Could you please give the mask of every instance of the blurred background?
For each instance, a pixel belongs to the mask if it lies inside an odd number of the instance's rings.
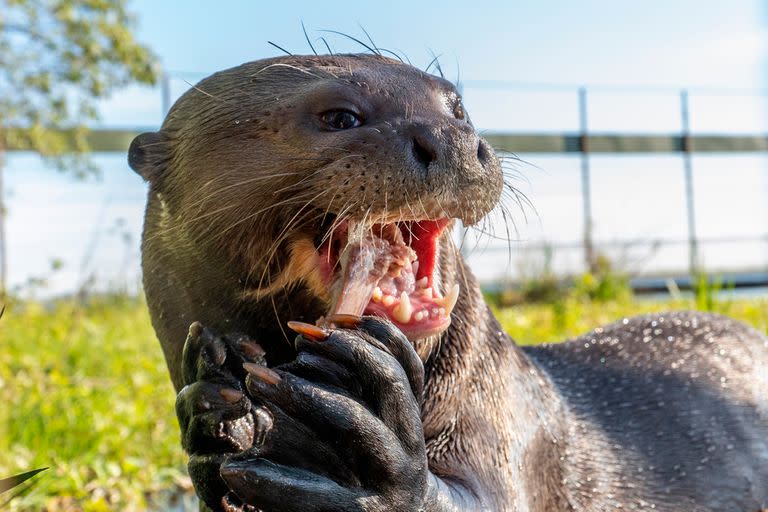
[[[8,503],[19,510],[193,509],[173,412],[173,393],[141,299],[139,250],[146,186],[127,166],[126,149],[135,133],[157,129],[172,102],[200,79],[218,70],[286,52],[305,54],[330,47],[335,52],[363,52],[374,43],[458,84],[473,123],[496,147],[520,196],[507,200],[512,219],[491,216],[482,226],[456,229],[456,237],[509,332],[521,343],[558,340],[632,313],[688,306],[740,316],[765,332],[768,315],[768,88],[765,83],[768,6],[759,0],[539,1],[391,1],[384,5],[356,1],[276,3],[130,0],[0,0],[0,162],[3,227],[0,231],[0,278],[4,281],[8,308],[0,329],[0,396],[12,404],[0,418],[9,430],[0,439],[0,477],[47,465],[56,472]]]
[[[327,30],[336,30],[407,56],[414,65],[439,73],[458,83],[473,122],[506,157],[512,182],[529,201],[508,204],[514,215],[508,238],[501,217],[482,227],[500,238],[478,236],[470,229],[463,247],[481,281],[492,287],[506,281],[520,281],[545,261],[557,275],[574,275],[594,268],[595,259],[603,255],[642,286],[659,286],[654,277],[683,277],[698,269],[725,274],[739,282],[766,281],[768,266],[768,160],[766,156],[765,21],[764,2],[677,1],[624,5],[595,0],[583,2],[392,3],[390,7],[374,9],[361,3],[298,3],[291,9],[245,2],[214,9],[207,2],[134,2],[127,4],[136,17],[135,38],[156,54],[156,86],[129,85],[96,102],[99,117],[88,124],[105,132],[92,147],[96,173],[76,181],[69,172],[53,172],[36,153],[8,151],[5,168],[8,288],[21,291],[34,283],[42,296],[72,293],[84,287],[100,289],[124,288],[135,292],[140,281],[138,249],[146,186],[127,168],[124,147],[133,133],[157,129],[169,105],[195,82],[217,70],[280,53],[268,40],[293,53],[311,53],[300,23],[316,48],[324,48],[323,37],[335,52],[365,52],[363,45]],[[589,157],[580,151],[580,134],[592,137]],[[687,135],[693,154],[681,151]]]

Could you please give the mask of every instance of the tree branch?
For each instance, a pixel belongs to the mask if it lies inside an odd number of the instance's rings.
[[[21,25],[0,23],[0,32],[6,31],[7,32],[15,32],[26,36],[43,44],[46,49],[53,50],[57,47],[54,41],[39,32],[27,27]]]

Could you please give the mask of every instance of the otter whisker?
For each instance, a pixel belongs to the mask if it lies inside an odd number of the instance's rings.
[[[193,89],[213,99],[225,103],[234,104],[234,102],[230,101],[207,92],[202,89],[197,85],[193,84],[186,80],[183,81]]]
[[[200,206],[217,195],[228,191],[232,189],[242,187],[246,185],[258,182],[272,180],[276,178],[295,176],[304,173],[298,172],[279,173],[257,176],[232,183],[223,187],[216,188],[209,194],[195,201],[190,203],[190,207]],[[211,185],[220,181],[223,181],[228,177],[224,176],[220,176],[207,181],[201,188],[202,189],[210,188]]]
[[[469,230],[466,225],[462,231],[461,240],[460,240],[458,249],[460,253],[464,253],[464,248]]]
[[[515,233],[515,238],[518,239],[520,238],[520,233],[516,222],[514,218],[506,204],[502,201],[500,204],[500,208],[504,216],[505,225],[505,229],[509,232],[508,222],[511,222]],[[528,222],[527,217],[524,217],[527,224]]]
[[[402,56],[395,52],[386,48],[378,48],[380,52],[383,52],[389,54],[402,63],[405,63]]]
[[[157,232],[145,238],[147,242],[151,241],[162,236],[165,236],[175,231],[179,230],[190,225],[204,217],[213,216],[238,206],[237,204],[232,204],[207,213],[201,216],[195,217],[182,221],[178,221],[174,224],[170,224],[166,226],[158,227]]]
[[[275,43],[271,41],[267,41],[267,43],[276,48],[282,51],[287,54],[287,55],[292,56],[293,54]]]
[[[331,33],[345,37],[359,44],[368,50],[372,53],[376,55],[382,55],[377,50],[366,44],[362,41],[348,34],[338,31],[327,29],[321,30],[321,32]],[[351,71],[350,69],[350,74],[352,74]]]
[[[429,73],[430,68],[437,63],[440,56],[441,55],[436,55],[432,52],[433,57],[431,61],[429,63],[424,70],[425,73]]]
[[[368,32],[362,25],[358,23],[359,28],[360,28],[368,39],[375,51],[378,55],[381,55],[380,49],[377,46]]]
[[[330,210],[333,205],[336,198],[341,190],[339,187],[336,187],[335,191],[327,205],[322,217],[323,221],[327,218],[330,213]]]
[[[278,239],[290,231],[293,227],[293,223],[306,208],[311,206],[314,201],[325,194],[329,193],[329,190],[325,189],[318,193],[310,199],[306,201],[298,211],[294,215],[288,222],[278,237]]]
[[[309,37],[305,26],[303,21],[302,19],[301,24],[302,30],[306,40],[313,53],[317,56],[318,54],[311,42]]]
[[[238,220],[220,231],[219,235],[222,236],[244,222],[252,220],[261,214],[275,208],[284,206],[295,203],[300,203],[301,198],[291,197],[258,210]],[[326,193],[328,191],[323,191],[305,204],[305,205]]]
[[[352,209],[356,206],[355,204],[350,202],[345,205],[336,215],[336,217],[327,233],[322,237],[321,241],[321,245],[330,239],[331,239],[334,232],[341,224],[347,220],[345,216]]]
[[[511,194],[508,198],[515,202],[527,221],[526,207],[532,211],[536,217],[540,219],[539,215],[537,210],[526,194],[515,187],[505,182],[504,183],[504,188],[503,195]]]
[[[300,222],[305,220],[307,216],[313,213],[317,215],[316,211],[310,210],[301,215],[304,210],[311,205],[313,201],[327,193],[328,191],[324,190],[311,199],[305,202],[302,206],[285,225],[280,233],[272,243],[267,255],[267,260],[257,287],[258,289],[262,288],[264,280],[270,268],[272,260],[280,247],[285,240],[293,231],[295,226]]]
[[[263,264],[263,268],[261,276],[258,281],[256,289],[261,290],[264,286],[266,280],[272,266],[272,263],[284,241],[288,238],[296,225],[307,220],[308,216],[314,212],[309,211],[300,216],[295,218],[286,225],[283,231],[271,245],[268,251],[267,259]],[[283,279],[284,283],[281,287],[285,288],[293,283],[287,279]],[[248,273],[249,277],[257,269],[253,266]],[[277,275],[281,274],[283,269],[278,269]],[[273,282],[268,288],[275,288]]]
[[[449,218],[449,219],[453,217],[452,215],[449,215],[445,208],[442,200],[445,199],[444,194],[440,194],[435,197],[435,201],[442,215],[442,218]]]
[[[283,322],[277,322],[280,330],[283,336],[283,340],[289,345],[291,345],[290,338],[283,325]],[[270,294],[270,300],[274,314],[275,314],[275,318],[279,318],[279,311],[276,304],[275,299],[275,294]],[[288,297],[288,292],[287,288],[284,288],[284,294]],[[291,301],[287,301],[289,305]]]
[[[334,53],[331,49],[327,41],[324,37],[320,37],[321,40],[324,44],[327,50],[329,55],[334,55]]]
[[[506,234],[507,249],[507,253],[508,257],[507,260],[507,264],[510,265],[512,261],[512,255],[511,236],[508,223],[506,212],[502,206],[501,210],[501,214],[503,218],[504,226]],[[516,226],[514,226],[515,231],[517,232]],[[519,232],[517,235],[519,236]]]
[[[325,164],[307,175],[297,182],[293,183],[275,191],[274,193],[276,194],[296,188],[300,188],[304,184],[320,174],[329,170],[331,167],[336,165],[340,162],[347,158],[360,157],[360,154],[349,154]]]

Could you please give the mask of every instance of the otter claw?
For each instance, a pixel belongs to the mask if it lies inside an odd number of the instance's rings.
[[[198,338],[203,333],[204,327],[199,321],[195,321],[189,326],[188,333],[189,338]]]
[[[269,368],[252,363],[243,363],[243,367],[248,373],[252,377],[260,381],[270,385],[275,385],[281,381],[281,378],[279,374]]]
[[[241,349],[245,355],[251,359],[259,360],[263,359],[266,353],[262,347],[258,344],[254,342],[246,340],[244,340],[239,343]]]
[[[244,394],[240,391],[232,388],[223,388],[219,390],[220,396],[229,403],[235,403],[239,401],[243,398]]]
[[[360,316],[348,314],[334,314],[326,317],[326,322],[331,325],[342,328],[353,329],[358,328],[362,320]]]
[[[323,341],[327,339],[330,334],[324,329],[311,324],[297,321],[289,321],[287,323],[288,327],[297,333],[312,341]]]

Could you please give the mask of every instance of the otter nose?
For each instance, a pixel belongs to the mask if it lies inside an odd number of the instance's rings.
[[[467,123],[444,123],[434,126],[438,123],[414,122],[405,131],[405,150],[410,152],[410,160],[415,169],[421,171],[423,178],[433,174],[438,175],[444,172],[453,172],[457,169],[464,169],[468,172],[480,172],[493,162],[495,156],[491,147],[477,135],[473,128]]]
[[[412,139],[412,152],[415,159],[420,164],[426,169],[437,157],[435,146],[430,139],[430,137],[423,133],[416,133]]]
[[[489,144],[485,140],[478,138],[477,158],[481,165],[486,166],[491,158],[493,154],[493,150]]]

